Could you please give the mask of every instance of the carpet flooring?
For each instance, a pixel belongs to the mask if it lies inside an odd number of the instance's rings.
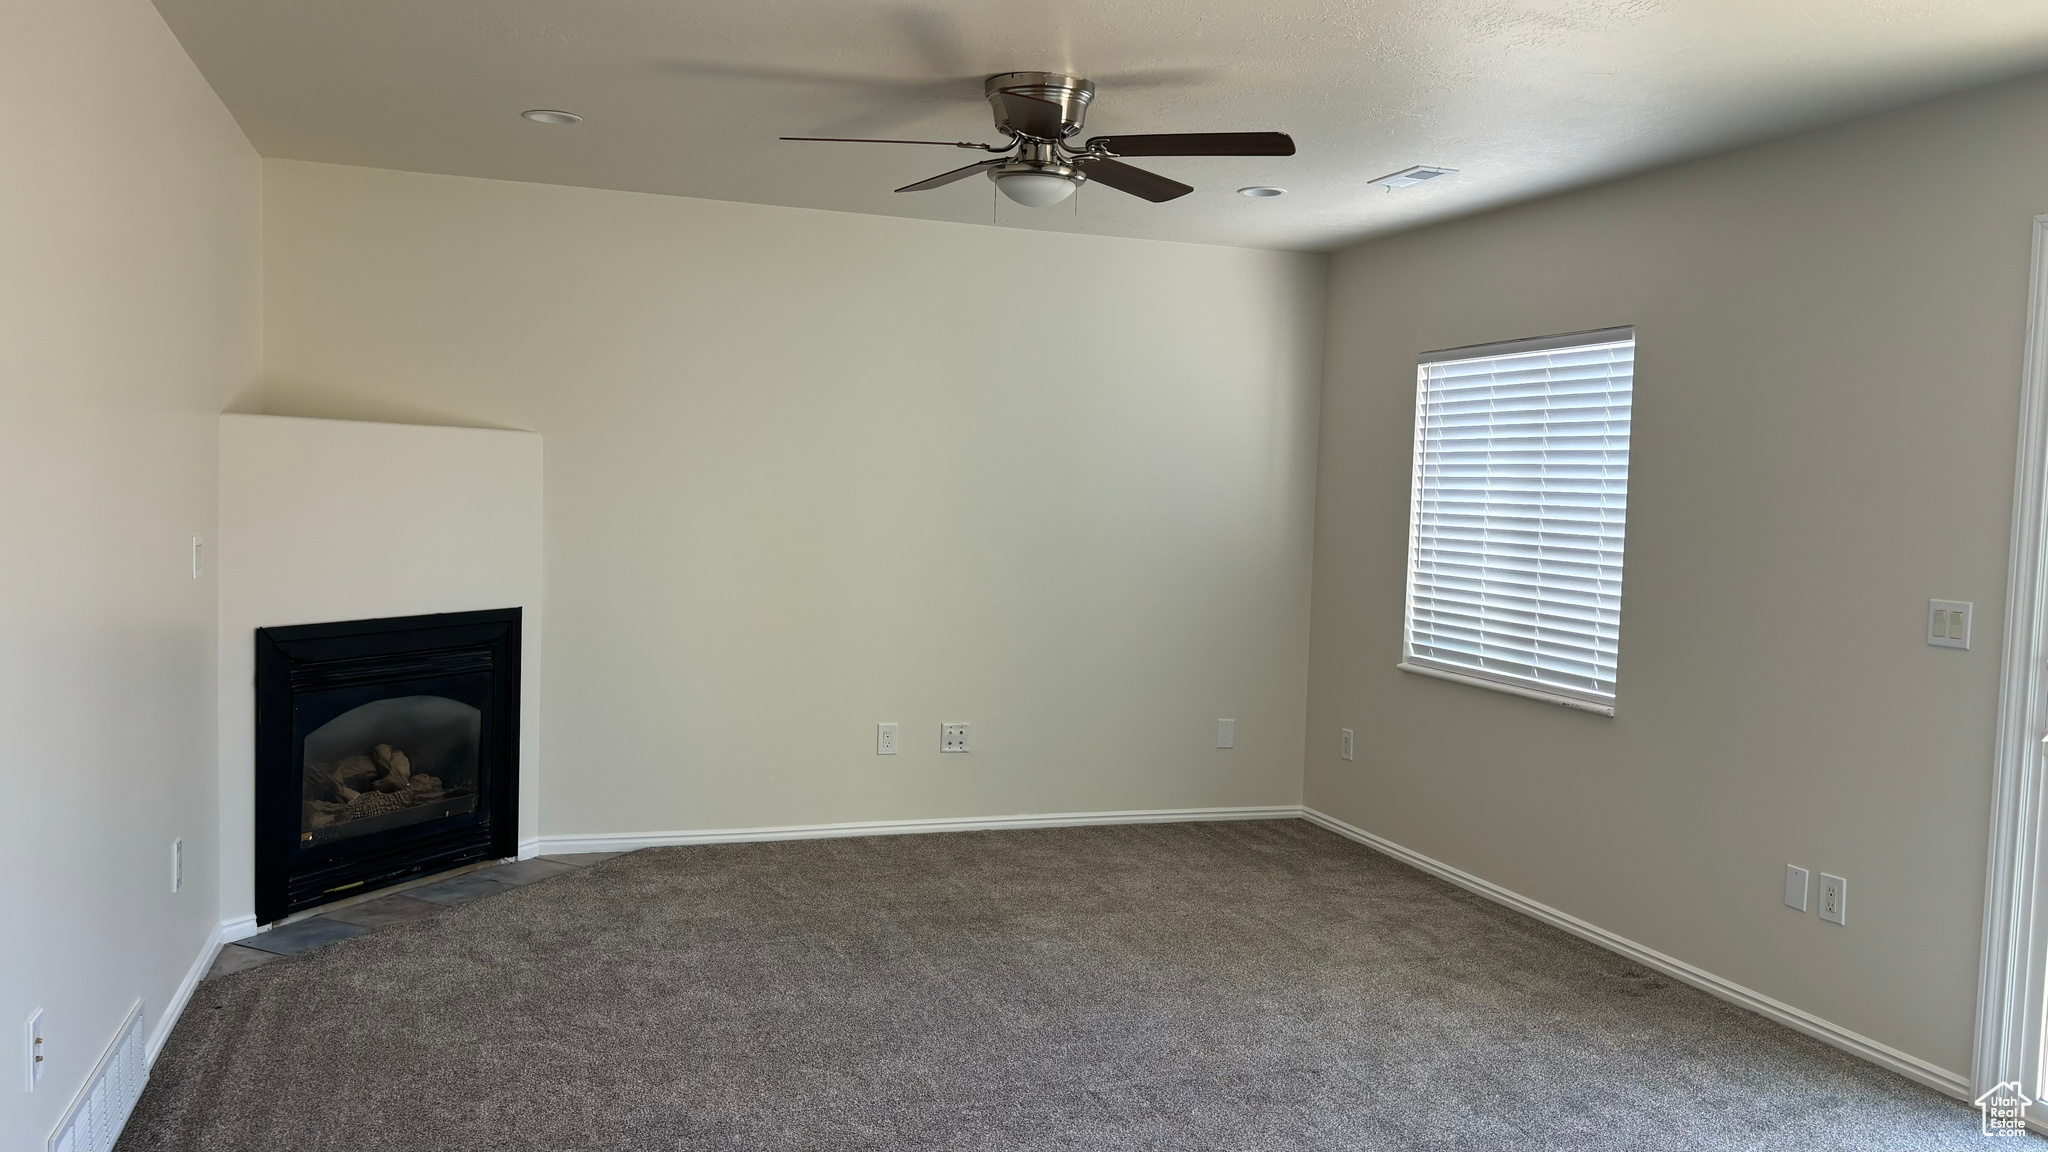
[[[152,1149],[745,1149],[1754,1149],[2040,1147],[2032,1138],[1983,1138],[1972,1109],[1299,821],[1280,820],[793,841],[644,850],[202,983],[164,1050],[118,1147]]]

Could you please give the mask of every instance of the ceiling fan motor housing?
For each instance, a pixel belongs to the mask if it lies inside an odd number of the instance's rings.
[[[1011,199],[1031,207],[1045,207],[1068,198],[1086,178],[1078,168],[1066,162],[1056,145],[1081,131],[1095,87],[1088,80],[1063,74],[1027,71],[998,74],[985,81],[985,93],[993,110],[998,129],[1015,140],[1019,151],[1007,161],[990,169],[987,176]]]
[[[1055,73],[1026,71],[994,75],[985,82],[985,93],[993,109],[998,128],[1008,135],[1049,142],[1065,140],[1082,130],[1087,108],[1095,93],[1094,85],[1086,79]],[[1022,100],[1005,100],[1005,94],[1026,97]]]

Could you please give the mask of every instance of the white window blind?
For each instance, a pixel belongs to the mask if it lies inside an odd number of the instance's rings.
[[[1404,669],[1472,682],[1611,715],[1616,687],[1634,352],[1633,330],[1610,330],[1425,354],[1419,365]]]

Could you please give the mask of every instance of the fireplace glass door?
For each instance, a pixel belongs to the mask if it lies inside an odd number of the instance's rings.
[[[304,739],[300,836],[302,846],[319,845],[475,811],[479,796],[478,774],[482,713],[477,707],[440,695],[420,694],[379,699],[352,708],[319,726]]]

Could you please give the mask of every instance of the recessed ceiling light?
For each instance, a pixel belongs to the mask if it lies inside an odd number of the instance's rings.
[[[1238,189],[1240,195],[1253,198],[1264,198],[1277,197],[1285,194],[1285,189],[1271,186],[1250,186]]]
[[[566,111],[546,109],[535,109],[523,112],[522,117],[534,122],[552,125],[570,125],[582,122],[582,117]]]
[[[1391,190],[1397,188],[1405,188],[1426,182],[1442,176],[1456,173],[1459,170],[1440,167],[1419,165],[1367,181],[1369,185],[1381,186]]]

